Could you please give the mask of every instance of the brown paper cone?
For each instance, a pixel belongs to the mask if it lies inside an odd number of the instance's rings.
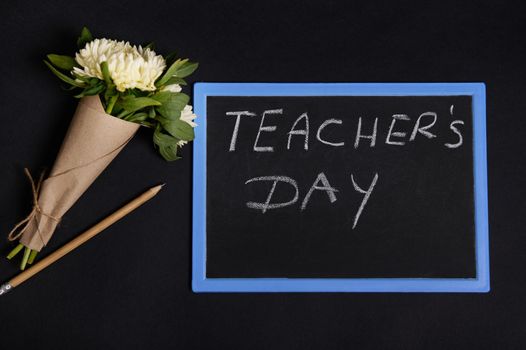
[[[58,219],[62,217],[123,148],[141,126],[106,114],[98,96],[83,97],[79,103],[49,177],[43,181],[38,201],[40,210],[30,222],[19,241],[27,247],[39,251],[45,246],[53,234],[58,223]]]

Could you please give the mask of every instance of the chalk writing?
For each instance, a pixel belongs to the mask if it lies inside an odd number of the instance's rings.
[[[310,133],[315,131],[315,142],[332,147],[345,147],[347,137],[352,145],[347,151],[362,152],[369,147],[373,153],[379,147],[409,147],[408,144],[420,145],[420,142],[431,142],[442,137],[443,143],[439,143],[440,147],[455,149],[463,146],[463,129],[464,121],[456,118],[449,122],[449,133],[440,136],[435,127],[440,118],[437,112],[428,110],[415,115],[411,118],[408,114],[398,112],[383,116],[359,116],[342,119],[333,118],[325,119],[317,126],[311,121],[308,110],[298,115],[288,115],[283,108],[264,109],[261,113],[247,110],[225,112],[227,116],[234,116],[235,119],[227,152],[236,152],[240,146],[236,143],[241,132],[255,132],[253,145],[251,151],[259,153],[269,152],[274,154],[282,149],[288,152],[308,152],[312,149],[309,143]],[[246,181],[245,185],[251,187],[247,191],[252,198],[245,203],[247,207],[264,214],[269,211],[295,206],[302,214],[315,210],[308,207],[315,200],[321,205],[332,206],[337,200],[337,196],[343,195],[340,190],[331,184],[326,171],[320,171],[312,183],[300,185],[294,178],[282,175],[257,176]],[[360,203],[354,215],[351,229],[356,229],[380,177],[379,172],[373,172],[368,185],[364,187],[364,179],[357,179],[355,174],[350,173],[350,182],[356,194],[360,196]],[[351,134],[336,131],[344,126],[344,123],[354,123],[355,127]],[[454,105],[450,105],[448,109],[451,118],[454,114]],[[278,135],[285,135],[284,143],[279,142]],[[268,121],[269,117],[279,117],[272,124]],[[267,141],[261,141],[264,133],[269,134]],[[378,137],[385,138],[385,143],[377,143]],[[241,127],[241,120],[245,117],[250,118],[243,122],[245,126]],[[278,128],[285,127],[282,133],[277,133]],[[257,202],[258,196],[263,197]],[[261,190],[266,194],[261,196]],[[258,127],[253,126],[257,121]],[[326,201],[323,205],[320,201]]]

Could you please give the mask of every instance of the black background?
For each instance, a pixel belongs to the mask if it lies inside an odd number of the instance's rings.
[[[386,277],[441,277],[446,278],[475,277],[473,189],[472,114],[471,96],[395,97],[214,97],[207,98],[207,180],[206,273],[208,277],[277,277],[302,278],[353,277],[357,278]],[[270,175],[286,176],[297,182],[299,201],[285,208],[269,209],[266,213],[247,207],[246,202],[265,202],[272,185],[271,181],[244,183],[250,179]],[[413,141],[407,141],[419,116],[428,111],[437,113],[436,123],[430,130],[437,137],[430,139],[418,133]],[[325,175],[330,185],[337,190],[335,202],[330,203],[326,191],[313,191],[305,210],[299,210],[307,193],[320,173]],[[308,113],[309,129],[308,150],[304,150],[305,136],[293,136],[287,150],[288,133],[298,116]],[[276,125],[275,132],[261,132],[257,146],[273,146],[274,152],[254,152],[253,148],[264,110],[283,109],[282,114],[267,115],[263,125]],[[367,191],[376,173],[377,182],[354,230],[353,221],[364,196],[353,189],[351,174],[360,187]],[[281,182],[276,186],[271,203],[289,202],[296,194],[292,185]],[[229,111],[247,111],[258,114],[253,117],[241,117],[235,151],[228,151],[236,118],[225,114]],[[387,145],[386,141],[393,114],[407,114],[411,120],[395,122],[393,132],[407,132],[404,138],[391,137],[391,141],[403,141],[405,145]],[[322,132],[321,139],[345,143],[339,148],[317,141],[317,128],[328,118],[342,119],[342,125],[328,125]],[[358,149],[354,147],[359,116],[362,120],[361,134],[370,135],[377,117],[377,131],[375,147],[370,147],[370,139],[361,139]],[[456,149],[448,149],[443,143],[458,143],[458,138],[450,129],[450,123],[455,120],[466,121],[460,126],[464,143]],[[434,119],[429,116],[421,118],[421,126],[428,125]],[[305,129],[304,119],[295,129]]]
[[[77,34],[84,23],[97,35],[143,42],[156,39],[160,53],[174,50],[201,63],[201,67],[192,78],[196,81],[398,82],[485,81],[487,88],[490,247],[492,292],[483,294],[192,294],[190,287],[191,146],[184,149],[183,160],[167,165],[152,149],[150,133],[143,129],[70,211],[46,252],[47,254],[154,183],[165,181],[169,184],[158,197],[56,265],[0,299],[0,343],[2,348],[77,349],[131,349],[158,348],[193,349],[442,348],[516,349],[526,347],[526,287],[524,149],[526,99],[524,99],[526,10],[523,2],[387,2],[338,2],[268,1],[262,2],[134,1],[59,1],[2,2],[0,33],[1,163],[1,193],[0,229],[6,233],[30,208],[30,192],[22,171],[25,165],[35,170],[51,165],[77,101],[59,88],[58,82],[40,61],[48,52],[73,53]],[[7,279],[18,272],[14,263],[3,260],[0,267],[1,279]],[[3,241],[0,250],[4,254],[12,247]]]

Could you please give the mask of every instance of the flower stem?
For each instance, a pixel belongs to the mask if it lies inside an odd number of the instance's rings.
[[[24,248],[23,244],[20,243],[8,254],[7,259],[11,259],[15,256]]]
[[[31,252],[29,256],[28,263],[29,264],[33,264],[34,261],[38,253],[39,252],[35,250],[31,250]]]
[[[113,95],[110,99],[109,103],[106,109],[106,113],[108,114],[112,114],[111,113],[118,98],[118,95]]]
[[[25,248],[23,258],[20,267],[20,269],[23,270],[25,269],[27,263],[31,250],[30,248],[26,247]]]

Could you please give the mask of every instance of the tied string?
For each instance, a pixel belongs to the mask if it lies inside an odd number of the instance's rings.
[[[38,200],[40,191],[44,176],[44,172],[42,172],[36,184],[28,169],[24,167],[24,171],[30,182],[33,196],[33,209],[27,217],[15,225],[8,235],[8,240],[12,241],[16,240],[22,236],[30,226],[32,220],[36,220],[37,232],[44,246],[46,246],[45,241],[40,231],[40,223],[38,220],[38,215],[46,217],[58,223],[60,222],[61,218],[43,212],[39,205]],[[102,159],[107,157],[123,148],[126,144],[130,142],[133,137],[133,134],[130,138],[114,149],[88,162],[53,175],[49,176],[48,179],[49,179],[61,176],[90,165]]]
[[[21,237],[28,228],[32,220],[36,220],[37,232],[44,246],[46,245],[44,240],[40,232],[39,226],[38,215],[46,217],[56,222],[60,222],[60,218],[54,216],[43,212],[39,205],[38,200],[39,195],[44,176],[44,172],[42,172],[36,184],[32,176],[27,168],[24,168],[25,175],[27,176],[30,182],[32,190],[33,200],[33,208],[29,215],[24,219],[15,225],[8,235],[8,240],[13,241]]]

